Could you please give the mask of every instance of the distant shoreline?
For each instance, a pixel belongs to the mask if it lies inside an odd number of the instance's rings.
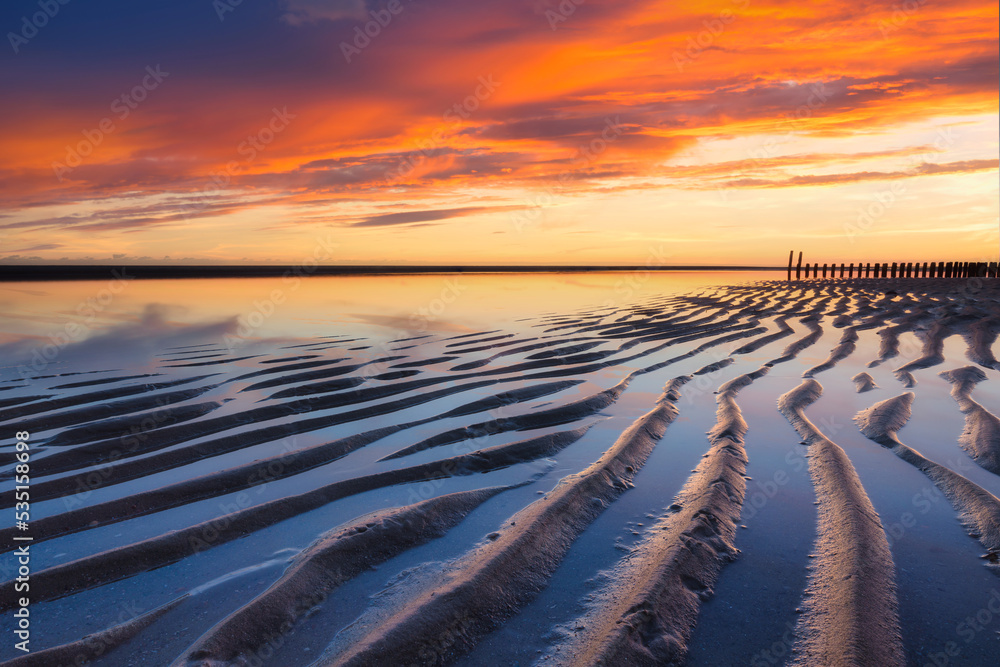
[[[364,276],[387,275],[464,274],[563,273],[632,272],[645,271],[786,271],[788,267],[746,266],[705,266],[701,265],[671,266],[620,265],[612,266],[527,266],[509,265],[479,266],[445,265],[423,266],[374,265],[336,266],[248,265],[244,266],[222,265],[26,265],[0,265],[0,282],[100,280],[121,277],[143,279],[249,278],[295,276]]]

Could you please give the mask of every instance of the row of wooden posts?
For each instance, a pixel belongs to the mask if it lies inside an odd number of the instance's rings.
[[[997,262],[926,262],[922,263],[918,262],[868,263],[832,264],[802,264],[802,253],[800,251],[797,264],[794,268],[795,279],[810,278],[810,271],[812,278],[838,278],[846,278],[865,278],[963,278],[980,277],[997,278],[1000,267]],[[790,251],[788,265],[788,280],[792,279],[794,251]]]

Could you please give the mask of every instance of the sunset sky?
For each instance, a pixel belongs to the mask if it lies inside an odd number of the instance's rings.
[[[930,0],[905,2],[729,0],[678,3],[637,0],[195,0],[156,1],[10,0],[0,9],[3,124],[0,133],[0,261],[239,262],[406,264],[781,264],[792,247],[819,261],[996,260],[998,244],[998,10],[996,2]]]

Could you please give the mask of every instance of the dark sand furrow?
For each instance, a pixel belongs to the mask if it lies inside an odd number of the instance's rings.
[[[951,323],[945,320],[937,320],[926,333],[919,330],[915,331],[916,335],[923,340],[923,347],[921,357],[911,361],[896,369],[894,373],[901,381],[905,382],[905,374],[911,374],[915,370],[923,369],[938,365],[944,362],[943,348],[945,339],[954,332]]]
[[[423,371],[417,370],[402,370],[400,371],[392,371],[371,376],[370,379],[386,382],[413,377],[420,374]]]
[[[233,363],[258,358],[262,355],[248,355],[240,357],[229,357],[222,359],[208,361],[204,361],[176,364],[161,364],[160,368],[180,368],[203,367],[220,365]]]
[[[284,363],[279,366],[272,366],[245,374],[231,377],[225,382],[238,382],[247,380],[262,376],[321,367],[340,363],[347,360],[347,357],[334,359],[321,359],[309,361],[304,361],[296,363]],[[309,359],[319,355],[308,355],[303,357],[292,357],[283,361],[299,359]],[[278,360],[261,360],[260,364],[274,363]]]
[[[993,369],[1000,370],[1000,365],[993,352],[992,348],[1000,332],[1000,318],[993,317],[974,321],[962,335],[968,346],[966,355],[969,360],[984,367]]]
[[[735,399],[739,391],[769,371],[767,366],[723,384],[718,393],[717,423],[709,434],[711,447],[677,497],[674,506],[681,509],[650,527],[642,541],[604,577],[604,584],[587,606],[588,611],[571,624],[576,630],[539,660],[539,665],[624,665],[647,666],[683,664],[701,601],[709,599],[722,566],[736,557],[735,535],[746,487],[745,477],[747,458],[743,443],[747,428]]]
[[[845,452],[821,433],[804,414],[804,409],[819,398],[823,388],[814,379],[807,379],[799,387],[779,397],[778,409],[809,446],[809,466],[819,502],[819,521],[815,560],[809,575],[809,596],[803,601],[803,613],[797,626],[794,665],[805,667],[866,667],[873,664],[882,667],[902,666],[905,662],[900,632],[893,560],[881,522]]]
[[[103,403],[117,399],[179,386],[201,381],[214,376],[208,375],[163,382],[148,384],[135,384],[82,394],[53,398],[46,401],[8,410],[0,410],[0,423],[12,420],[22,421],[29,415],[71,408],[92,403]]]
[[[569,345],[555,349],[541,351],[527,356],[526,359],[532,360],[537,359],[545,359],[566,354],[576,354],[588,351],[603,344],[603,341],[588,341]]]
[[[210,413],[223,405],[218,402],[211,401],[202,403],[175,405],[166,405],[159,409],[151,412],[143,412],[96,421],[83,426],[64,430],[45,441],[45,445],[51,447],[67,447],[93,442],[98,439],[116,438],[119,444],[127,444],[126,440],[130,437],[142,437],[147,433],[158,428],[170,426],[198,418]],[[47,463],[62,454],[55,454],[43,460]],[[37,465],[42,464],[41,459],[34,467],[38,472]]]
[[[345,646],[332,645],[316,664],[325,666],[436,665],[445,663],[470,649],[477,641],[534,598],[545,585],[575,539],[608,505],[630,486],[633,475],[644,463],[669,424],[676,418],[680,386],[690,378],[671,380],[651,411],[636,420],[596,462],[581,472],[564,478],[552,491],[514,515],[485,542],[450,564],[438,584],[419,591],[393,614],[373,624],[362,618],[353,625],[359,639]]]
[[[773,342],[786,337],[794,333],[794,330],[786,323],[790,316],[784,316],[776,319],[775,322],[779,327],[778,331],[755,339],[735,350],[732,354],[749,354]]]
[[[495,360],[504,356],[509,356],[535,350],[564,344],[568,342],[579,341],[592,340],[592,338],[580,337],[575,338],[571,338],[543,341],[533,343],[515,348],[509,348],[496,353],[491,356],[460,364],[454,366],[449,370],[454,371],[463,371],[470,370],[488,365]]]
[[[206,402],[102,421],[90,426],[64,431],[45,443],[49,447],[73,447],[33,462],[32,471],[37,478],[79,468],[84,468],[138,454],[144,439],[158,428],[174,425],[197,419],[221,407],[222,403]],[[92,442],[95,438],[109,437],[110,441]]]
[[[3,663],[4,667],[65,667],[88,665],[125,644],[168,612],[190,597],[185,594],[163,605],[129,620],[102,631],[90,634],[77,641],[42,650],[32,652]]]
[[[241,667],[273,638],[281,636],[319,604],[335,604],[328,600],[329,593],[345,582],[409,549],[442,536],[481,504],[510,487],[490,487],[485,489],[453,493],[403,507],[379,511],[357,518],[325,534],[296,556],[282,576],[263,593],[222,620],[202,635],[171,667]]]
[[[693,375],[698,376],[712,373],[722,369],[736,362],[734,358],[729,357],[724,359],[711,363],[694,372]]]
[[[12,406],[22,405],[26,403],[48,399],[52,398],[52,394],[46,394],[44,395],[30,395],[0,399],[0,408],[4,408]],[[20,389],[24,387],[7,387],[3,389]]]
[[[412,361],[398,363],[388,367],[390,368],[402,369],[411,368],[416,368],[449,362],[461,358],[458,356],[442,356],[438,357],[425,359],[419,359]]]
[[[328,484],[306,492],[273,500],[158,536],[32,573],[32,599],[38,601],[56,599],[161,567],[349,496],[389,486],[486,472],[553,455],[579,439],[590,427],[586,426],[574,430],[556,433],[405,468],[366,475]],[[42,529],[62,529],[66,535],[82,528],[65,519],[71,512],[41,526],[43,520],[35,521],[33,527],[47,539],[51,536]],[[194,490],[203,487],[214,489],[217,479],[206,485],[203,478],[189,483]],[[134,510],[127,508],[128,516],[109,516],[110,523],[137,516]],[[0,612],[14,605],[13,599],[1,598]],[[187,498],[175,498],[175,504],[183,504]]]
[[[366,383],[366,377],[359,377],[338,378],[291,387],[269,394],[268,399],[278,399],[310,397],[320,394],[328,395],[357,388]],[[419,371],[393,371],[395,372],[380,375],[388,375],[390,379],[399,379],[419,374]],[[341,404],[345,405],[358,401],[349,401]],[[403,393],[399,390],[392,393]],[[371,376],[377,378],[381,376]]]
[[[439,339],[442,341],[457,340],[463,340],[468,338],[472,338],[478,336],[487,336],[502,332],[498,329],[496,330],[487,331],[483,332],[478,332],[463,334],[443,338]]]
[[[169,406],[196,398],[216,388],[217,385],[207,385],[157,394],[152,393],[141,396],[74,409],[54,412],[30,419],[24,419],[17,422],[18,429],[34,432],[40,432],[82,424],[86,424],[123,415],[127,415],[157,409],[165,409]]]
[[[340,366],[330,369],[315,370],[283,375],[246,386],[240,391],[251,391],[269,388],[300,382],[310,382],[347,375],[369,365],[385,364],[389,362],[409,358],[405,356],[397,355],[376,359],[369,362]]]
[[[496,384],[499,380],[483,380],[429,392],[356,410],[324,416],[279,423],[194,444],[160,453],[107,464],[94,473],[87,473],[34,483],[32,487],[32,499],[39,500],[68,496],[93,486],[89,475],[97,475],[98,486],[108,486],[252,446],[331,426],[383,415],[477,388]],[[209,419],[151,432],[141,444],[143,453],[168,447],[180,441],[214,432],[207,430],[206,424],[217,421]],[[222,422],[211,425],[217,430],[228,429],[235,425],[231,418],[215,418]],[[249,411],[230,416],[241,423],[259,423],[247,415]],[[287,412],[275,412],[275,416],[289,416]],[[264,409],[258,409],[257,417],[264,413]],[[6,502],[9,494],[0,494]],[[170,431],[169,437],[162,435]]]
[[[753,326],[754,322],[748,324],[729,328],[736,329],[736,332],[718,337],[704,343],[686,353],[681,354],[667,360],[640,369],[641,373],[654,372],[679,361],[694,357],[712,348],[717,346],[751,337],[760,333],[766,332],[766,328]],[[649,352],[653,352],[681,341],[671,341]],[[697,336],[701,338],[705,336]]]
[[[437,434],[381,458],[380,462],[404,457],[424,450],[500,433],[549,427],[573,422],[596,413],[613,404],[627,387],[636,374],[632,373],[613,387],[576,401],[552,408],[506,417],[498,417],[492,420],[454,429]]]
[[[584,380],[575,379],[529,385],[515,388],[495,395],[472,401],[441,414],[440,418],[449,418],[469,415],[510,406],[548,396],[582,384]]]
[[[163,374],[157,373],[146,373],[146,374],[123,376],[78,382],[71,383],[50,387],[50,389],[61,389],[80,388],[113,383],[122,381],[161,376]]]
[[[476,347],[462,348],[447,351],[449,354],[464,355],[477,352],[492,350],[499,348],[508,348],[509,346],[516,345],[524,346],[524,345],[538,340],[538,338],[529,338],[525,339],[515,339],[502,341]]]
[[[177,357],[165,360],[170,362],[193,361],[207,359],[215,359],[226,356],[226,351],[219,351],[219,352],[208,354],[198,354],[193,356]]]
[[[965,426],[958,442],[965,450],[981,467],[1000,476],[1000,419],[970,397],[976,384],[987,379],[986,374],[977,367],[968,366],[938,374],[952,384],[951,394],[965,417]]]
[[[909,326],[900,324],[902,325],[892,325],[878,331],[877,334],[880,338],[880,345],[878,355],[876,359],[868,363],[868,367],[872,368],[876,367],[885,361],[895,357],[899,354],[900,335],[905,331],[909,331]]]
[[[48,539],[173,508],[205,499],[255,487],[263,483],[286,478],[332,462],[376,440],[420,423],[428,423],[438,418],[432,417],[414,423],[384,427],[324,444],[275,456],[152,490],[134,493],[125,497],[35,520],[32,525]],[[488,462],[488,469],[496,468],[500,459],[507,456],[508,466],[516,455],[521,460],[550,455],[581,436],[584,431],[570,431],[533,439],[511,445],[483,449],[472,455],[476,460],[471,462],[462,459],[448,460],[425,464],[433,469],[456,470],[474,469],[476,465]],[[423,474],[418,466],[412,475]]]
[[[798,320],[810,330],[808,334],[790,343],[783,351],[781,356],[768,363],[773,366],[794,359],[801,352],[810,347],[820,340],[823,334],[823,330],[819,323],[819,318],[815,316],[808,316]]]
[[[809,369],[803,373],[802,377],[807,378],[811,378],[816,374],[833,368],[838,363],[852,354],[856,348],[856,344],[859,337],[856,327],[850,327],[845,329],[837,346],[835,346],[826,360],[820,364]]]
[[[923,472],[947,497],[958,513],[960,520],[972,536],[977,538],[988,550],[987,563],[996,574],[1000,575],[1000,500],[978,485],[946,467],[929,460],[899,440],[898,432],[910,418],[914,394],[907,392],[899,396],[882,401],[858,413],[855,420],[863,434],[870,439],[890,449],[898,456]]]
[[[477,345],[489,342],[499,341],[514,337],[513,333],[508,333],[495,336],[455,343],[449,343],[443,346],[449,348],[458,347],[462,347],[470,345]]]
[[[100,485],[111,485],[241,448],[370,416],[376,416],[472,388],[502,382],[498,377],[475,382],[346,413],[297,421],[292,424],[279,424],[217,439],[133,461],[128,461],[107,465],[100,469]],[[355,402],[367,401],[444,382],[453,382],[467,377],[480,378],[481,373],[439,378],[432,378],[369,388],[363,388],[342,394],[305,399],[283,404],[266,406],[219,418],[198,421],[192,424],[160,429],[146,435],[141,444],[141,452],[148,453],[198,437],[202,437],[228,429],[243,423],[254,423]],[[655,353],[674,344],[703,337],[708,334],[697,334],[685,338],[668,341],[652,349],[621,359],[580,367],[564,368],[517,378],[522,381],[596,372],[614,364],[627,363]],[[90,487],[87,474],[35,484],[32,491],[33,497],[39,500],[69,495]],[[651,372],[715,346],[760,332],[746,324],[722,330],[743,330],[710,341],[686,354],[643,369],[642,373]]]
[[[298,355],[294,356],[263,360],[258,363],[263,365],[276,364],[283,364],[312,359],[316,359],[321,355]]]

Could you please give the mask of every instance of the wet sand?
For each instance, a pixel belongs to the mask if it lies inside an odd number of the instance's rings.
[[[303,665],[484,664],[507,626],[535,628],[520,648],[501,648],[494,665],[524,660],[544,665],[682,664],[690,658],[701,614],[725,594],[725,570],[740,558],[752,468],[757,454],[747,439],[762,409],[783,415],[790,428],[766,433],[777,446],[800,448],[817,498],[816,535],[784,661],[803,665],[903,665],[936,651],[913,642],[898,593],[909,574],[896,568],[896,545],[865,480],[867,459],[881,453],[918,471],[948,500],[952,518],[983,553],[981,559],[955,563],[956,578],[1000,573],[1000,482],[1000,440],[994,385],[1000,369],[994,351],[1000,319],[1000,288],[989,280],[766,281],[703,289],[530,318],[513,328],[404,336],[384,343],[349,337],[292,342],[247,354],[210,344],[163,350],[151,368],[100,371],[86,380],[55,372],[4,387],[0,423],[33,431],[34,568],[31,591],[40,617],[94,612],[94,626],[47,630],[30,659],[0,652],[12,664],[56,664],[84,654],[96,664]],[[905,431],[925,388],[942,384],[950,388],[949,410],[965,425],[945,442]],[[669,461],[676,422],[711,410],[715,416],[706,438],[685,442],[676,457],[700,452],[692,471],[647,467],[654,453]],[[580,545],[591,544],[618,507],[639,513],[626,538],[587,558]],[[99,608],[124,593],[142,600],[145,613],[121,622]],[[441,554],[395,582],[384,584],[408,557],[425,552]],[[871,452],[841,443],[845,427],[870,439]],[[12,466],[1,469],[4,507],[13,507]],[[351,623],[323,627],[323,620],[361,604]],[[186,567],[216,572],[217,581],[186,580]],[[543,613],[554,586],[565,587],[558,611]],[[98,636],[107,654],[90,656],[84,635]],[[361,582],[366,589],[359,603],[337,597]],[[566,564],[586,567],[578,582],[567,583]],[[207,603],[206,587],[225,591],[225,602]],[[3,526],[0,535],[8,552],[16,531]],[[752,394],[762,384],[783,389],[765,397]],[[388,570],[376,584],[372,567]]]

